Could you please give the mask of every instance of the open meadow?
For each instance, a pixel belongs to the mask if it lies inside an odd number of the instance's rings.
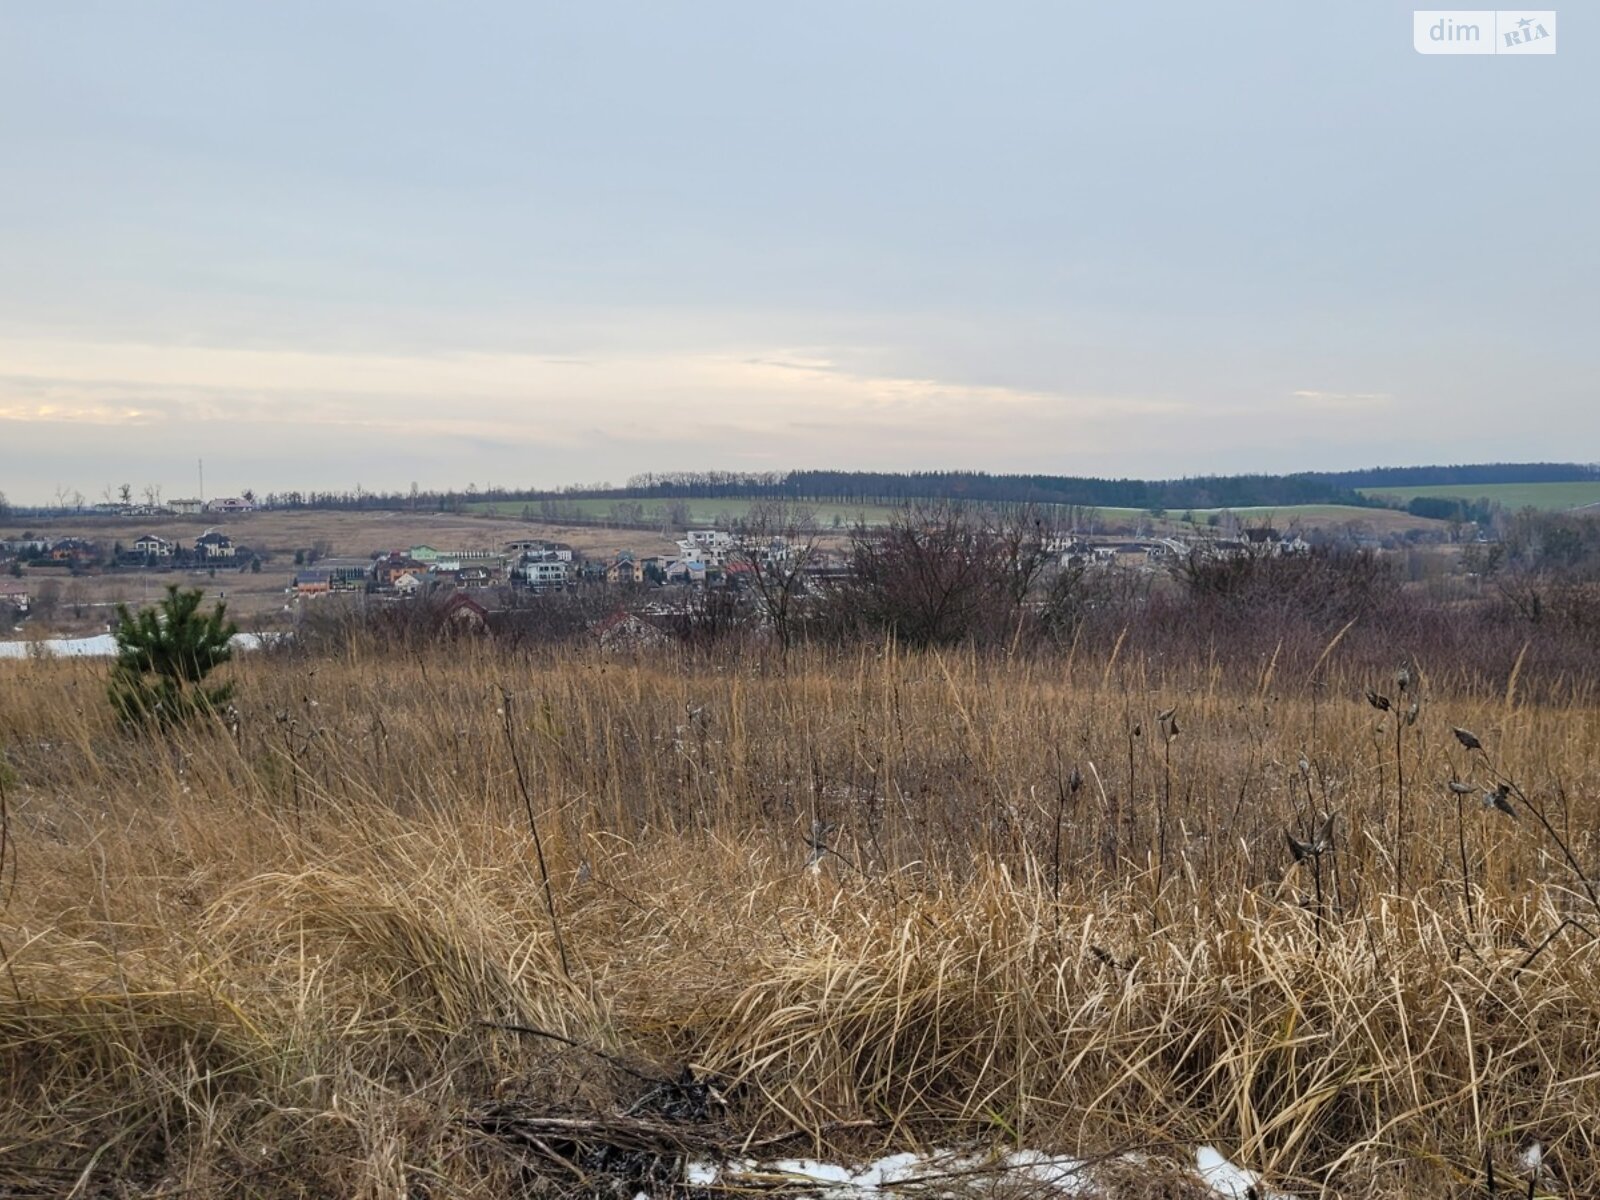
[[[509,655],[469,639],[402,654],[359,642],[320,658],[251,653],[227,666],[235,710],[165,735],[119,728],[105,697],[105,665],[82,661],[0,662],[0,776],[6,821],[0,891],[0,1195],[445,1196],[798,1194],[800,1182],[766,1163],[798,1156],[857,1163],[890,1151],[961,1150],[960,1166],[896,1183],[901,1194],[1207,1196],[1192,1168],[1207,1143],[1283,1196],[1483,1196],[1489,1169],[1506,1194],[1600,1195],[1600,901],[1600,693],[1585,674],[1529,678],[1522,658],[1491,681],[1455,662],[1415,662],[1406,680],[1348,652],[1353,636],[1305,660],[1156,656],[1132,642],[1032,655],[862,647],[797,650],[785,667],[761,651],[609,657],[580,648]],[[1045,1179],[1013,1168],[1047,1153],[1082,1165]]]
[[[1471,502],[1483,499],[1491,500],[1511,510],[1530,508],[1546,511],[1562,511],[1600,505],[1600,481],[1575,481],[1571,482],[1541,482],[1437,485],[1396,488],[1379,488],[1361,489],[1368,495],[1402,505],[1417,497],[1433,497]]]

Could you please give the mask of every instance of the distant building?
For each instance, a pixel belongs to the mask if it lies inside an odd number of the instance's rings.
[[[561,560],[546,558],[540,553],[525,555],[512,569],[512,580],[536,590],[563,587],[568,580],[569,564]]]
[[[680,559],[668,559],[662,567],[665,580],[669,583],[702,584],[706,581],[707,565],[698,559]]]
[[[206,512],[222,514],[247,513],[255,511],[256,506],[253,501],[239,498],[219,498],[208,502],[204,506]]]
[[[51,547],[50,539],[24,531],[18,538],[8,540],[7,546],[10,551],[19,555],[34,553],[41,554],[48,553]]]
[[[54,541],[50,546],[49,557],[57,562],[85,563],[94,560],[98,555],[98,549],[94,543],[82,538],[68,537]]]
[[[199,499],[175,499],[167,502],[166,506],[171,512],[182,515],[201,515],[205,510],[205,503]]]
[[[295,594],[302,596],[324,594],[332,590],[332,582],[331,573],[324,569],[311,568],[297,573],[292,582],[291,587]]]
[[[154,534],[147,534],[142,536],[134,542],[134,549],[137,554],[147,557],[160,558],[172,557],[175,550],[174,544],[166,539]]]
[[[446,601],[439,614],[439,624],[441,631],[483,632],[488,627],[488,612],[482,605],[463,592],[457,592]]]
[[[402,575],[419,575],[426,571],[427,567],[423,562],[405,555],[392,554],[376,561],[372,568],[374,580],[381,586],[393,586]]]
[[[196,553],[202,558],[208,560],[232,560],[236,554],[236,549],[231,538],[224,534],[211,530],[197,538],[195,544]]]
[[[635,560],[631,552],[622,550],[613,561],[605,569],[606,582],[613,584],[636,584],[643,581],[642,567]]]
[[[504,543],[504,553],[506,557],[513,558],[528,556],[570,563],[574,557],[571,547],[565,543],[553,542],[540,539],[520,539]]]
[[[316,565],[318,569],[327,573],[332,591],[365,591],[373,578],[373,565],[371,561],[351,558],[323,559]]]

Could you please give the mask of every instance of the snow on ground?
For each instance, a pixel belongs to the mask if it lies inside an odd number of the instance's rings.
[[[1226,1200],[1290,1200],[1281,1194],[1268,1191],[1258,1173],[1234,1165],[1212,1146],[1206,1145],[1197,1150],[1197,1168],[1201,1178],[1215,1195]]]
[[[26,657],[32,652],[64,657],[113,657],[116,653],[115,639],[109,633],[80,638],[50,638],[33,641],[0,641],[0,659]],[[249,650],[258,649],[262,641],[258,635],[242,633],[233,637],[232,644],[236,649]]]
[[[689,1163],[685,1180],[692,1186],[736,1187],[741,1183],[807,1189],[831,1200],[847,1200],[916,1184],[934,1185],[1008,1176],[1046,1187],[1061,1196],[1089,1196],[1093,1194],[1088,1166],[1082,1160],[1025,1149],[996,1157],[960,1155],[945,1150],[924,1154],[905,1152],[888,1155],[862,1166],[851,1167],[812,1159],[787,1159],[761,1163],[742,1159],[722,1165],[700,1162]]]
[[[1109,1196],[1096,1184],[1090,1164],[1075,1158],[1026,1149],[999,1155],[965,1155],[943,1150],[922,1154],[906,1152],[892,1154],[858,1167],[810,1159],[788,1159],[771,1161],[735,1160],[721,1164],[701,1160],[687,1164],[684,1180],[693,1187],[735,1190],[746,1188],[800,1192],[829,1200],[846,1200],[892,1192],[909,1192],[921,1187],[947,1195],[959,1194],[960,1186],[1006,1178],[1030,1185],[1034,1194],[1089,1198]],[[1258,1173],[1234,1165],[1212,1146],[1202,1146],[1196,1154],[1195,1174],[1219,1200],[1290,1200],[1282,1194],[1268,1191]],[[1140,1161],[1128,1154],[1119,1160],[1125,1164]]]

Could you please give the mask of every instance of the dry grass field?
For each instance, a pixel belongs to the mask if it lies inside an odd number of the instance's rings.
[[[1024,1147],[1099,1161],[1094,1187],[1107,1196],[1197,1196],[1196,1146],[1211,1142],[1282,1195],[1369,1197],[1486,1196],[1489,1168],[1504,1195],[1600,1195],[1600,907],[1588,889],[1600,854],[1600,702],[1587,684],[1550,707],[1419,667],[1408,689],[1342,668],[1337,646],[1307,678],[1147,662],[1134,653],[1022,659],[868,649],[796,655],[783,673],[756,658],[503,657],[472,641],[402,658],[360,648],[320,661],[249,655],[230,665],[238,718],[160,738],[119,729],[104,698],[104,664],[69,661],[0,663],[0,776],[6,813],[0,907],[0,1194],[110,1196],[732,1195],[683,1182],[683,1156],[823,1154],[846,1162],[890,1149]],[[981,1164],[920,1193],[1024,1193]],[[793,1194],[784,1178],[756,1174],[750,1190]],[[1479,799],[1504,779],[1511,817]],[[1535,1141],[1545,1149],[1536,1180],[1518,1160]],[[1451,727],[1479,734],[1486,752],[1468,752]]]

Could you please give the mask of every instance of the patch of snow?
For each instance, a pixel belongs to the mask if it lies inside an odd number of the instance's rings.
[[[998,1158],[935,1151],[927,1154],[904,1152],[887,1155],[865,1165],[856,1167],[808,1159],[788,1159],[759,1164],[748,1160],[729,1163],[724,1169],[703,1161],[690,1162],[685,1169],[685,1181],[693,1186],[723,1185],[737,1188],[741,1176],[784,1176],[789,1182],[815,1186],[818,1194],[831,1200],[841,1200],[883,1193],[906,1183],[938,1181],[941,1177],[980,1176],[998,1172],[1021,1177],[1063,1196],[1080,1196],[1089,1194],[1088,1166],[1080,1160],[1023,1149]]]
[[[0,641],[0,658],[25,658],[32,652],[64,657],[114,657],[117,651],[115,639],[110,633],[78,638],[47,638],[34,641]],[[261,646],[263,639],[256,634],[240,633],[232,639],[233,648],[253,651]],[[31,651],[34,646],[40,647],[38,651]]]
[[[915,1175],[917,1169],[926,1161],[924,1157],[914,1153],[904,1152],[883,1157],[870,1164],[853,1178],[857,1186],[875,1189],[887,1184],[898,1182]]]
[[[1227,1200],[1290,1200],[1279,1193],[1268,1192],[1258,1173],[1234,1165],[1212,1146],[1206,1145],[1197,1150],[1197,1167],[1202,1180],[1216,1195]]]
[[[1034,1150],[1020,1150],[1007,1155],[1002,1163],[1009,1169],[1027,1178],[1069,1193],[1075,1193],[1085,1188],[1088,1182],[1088,1165],[1079,1160],[1068,1157],[1050,1156]]]
[[[716,1181],[720,1172],[716,1164],[703,1161],[691,1161],[685,1167],[685,1181],[692,1186],[708,1186]]]

